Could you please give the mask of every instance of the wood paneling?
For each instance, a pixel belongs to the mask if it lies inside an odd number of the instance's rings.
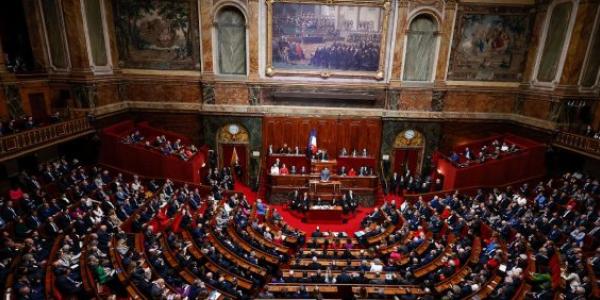
[[[317,132],[317,144],[319,149],[326,149],[332,158],[337,156],[340,150],[344,147],[350,152],[353,148],[359,150],[366,148],[368,152],[376,157],[379,156],[381,140],[381,119],[363,118],[348,119],[328,118],[270,117],[264,117],[263,122],[263,149],[267,150],[269,145],[273,145],[275,151],[285,143],[293,149],[297,145],[303,154],[306,148],[310,131],[314,128]]]

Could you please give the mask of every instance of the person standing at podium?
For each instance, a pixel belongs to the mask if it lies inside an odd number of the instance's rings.
[[[320,180],[325,182],[329,181],[330,177],[330,172],[328,168],[326,167],[322,169],[320,175]]]

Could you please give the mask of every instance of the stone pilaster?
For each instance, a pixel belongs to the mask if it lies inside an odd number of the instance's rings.
[[[585,59],[589,43],[592,39],[593,27],[599,3],[597,0],[586,0],[584,1],[580,1],[570,41],[569,41],[567,53],[559,84],[560,85],[566,88],[571,87],[576,88],[582,71],[584,70],[583,64]]]
[[[248,35],[249,47],[248,51],[249,63],[249,80],[259,80],[259,47],[258,43],[259,39],[259,31],[258,27],[259,23],[259,5],[258,0],[249,0],[247,9],[248,11],[248,18],[247,22],[248,26]]]
[[[444,11],[443,21],[440,27],[440,47],[438,53],[438,58],[437,62],[435,80],[436,82],[445,81],[446,76],[448,67],[448,55],[450,54],[450,50],[452,46],[452,34],[454,29],[454,25],[458,6],[457,1],[453,0],[449,0],[446,4]]]
[[[203,79],[210,79],[214,78],[214,70],[212,45],[213,45],[212,33],[214,25],[214,18],[217,16],[213,16],[213,0],[203,0],[199,1],[200,9],[199,8],[200,19],[201,29],[200,27],[202,57],[202,61],[203,67],[202,69]]]
[[[408,0],[401,0],[398,5],[395,44],[393,56],[393,60],[391,76],[391,81],[401,80],[401,74],[404,55],[404,47],[405,37],[408,25],[407,23],[408,13]]]
[[[526,65],[523,74],[523,83],[529,84],[529,82],[533,80],[534,69],[536,64],[538,53],[538,49],[540,46],[540,41],[542,37],[544,30],[545,23],[548,6],[548,3],[538,3],[535,8],[535,19],[530,40],[529,49],[527,55]]]
[[[62,4],[69,51],[72,68],[71,76],[76,77],[85,77],[93,74],[90,63],[85,34],[85,30],[81,0],[63,0]]]
[[[115,19],[113,7],[113,0],[104,0],[104,9],[106,13],[104,17],[107,25],[107,33],[109,44],[107,51],[110,51],[111,55],[111,62],[113,74],[117,74],[121,73],[119,66],[119,52],[117,46],[117,41],[115,29]]]
[[[24,0],[23,4],[31,48],[34,58],[36,64],[34,68],[38,71],[41,71],[45,72],[49,66],[49,59],[47,54],[43,26],[41,7],[38,5],[37,0]]]

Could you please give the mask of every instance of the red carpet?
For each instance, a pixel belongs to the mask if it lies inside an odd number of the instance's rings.
[[[301,219],[293,214],[294,213],[287,209],[287,205],[268,205],[277,210],[288,224],[309,234],[315,230],[318,225],[322,231],[345,232],[349,235],[352,236],[354,232],[361,230],[360,223],[365,216],[373,211],[373,208],[359,207],[356,212],[356,215],[350,218],[346,224],[327,224],[303,223]],[[254,203],[257,197],[257,193],[252,191],[249,187],[242,183],[236,181],[234,185],[235,192],[236,191],[244,193],[248,199],[250,203]],[[394,196],[388,195],[383,198],[388,201],[395,199],[398,206],[404,200],[399,196]],[[376,201],[379,206],[383,202],[381,198]]]

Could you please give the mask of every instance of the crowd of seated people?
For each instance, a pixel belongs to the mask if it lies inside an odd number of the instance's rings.
[[[166,156],[173,155],[185,161],[189,160],[192,157],[199,151],[197,147],[193,144],[189,145],[184,145],[180,139],[178,139],[173,142],[167,139],[165,135],[158,135],[152,139],[153,138],[147,139],[141,134],[139,130],[135,130],[135,131],[127,135],[123,139],[123,143],[128,144],[143,144],[146,148],[155,149],[159,150],[162,154]]]
[[[347,167],[345,166],[341,166],[338,170],[338,175],[341,176],[346,176],[350,177],[359,176],[373,176],[375,175],[374,170],[373,168],[365,165],[366,166],[359,166],[358,171],[353,168],[347,169]]]
[[[367,157],[370,155],[369,154],[366,148],[364,148],[361,150],[360,151],[355,148],[353,150],[349,152],[344,146],[340,151],[339,156],[342,157],[349,157],[347,156],[354,157]]]
[[[44,124],[34,121],[33,117],[29,116],[25,116],[20,118],[15,118],[5,121],[0,120],[0,137],[9,135],[33,129],[39,127]],[[60,112],[56,112],[47,118],[47,124],[53,124],[61,122],[62,118]]]
[[[282,163],[278,157],[270,168],[269,173],[271,175],[305,175],[309,174],[309,172],[304,165],[299,169],[294,165],[289,167],[284,163]],[[347,166],[341,166],[338,170],[336,175],[344,177],[369,176],[374,176],[375,174],[373,168],[365,165],[360,167],[357,171],[353,168],[347,169]]]
[[[460,166],[467,166],[474,163],[483,163],[488,160],[495,160],[500,158],[502,154],[514,153],[520,150],[516,144],[512,143],[510,144],[505,141],[501,143],[497,139],[488,144],[482,145],[478,152],[473,152],[469,147],[465,147],[463,153],[452,152],[448,159],[453,163]]]
[[[276,149],[275,149],[271,143],[268,148],[268,154],[270,155],[277,154],[290,155],[303,156],[304,154],[297,145],[292,149],[287,143],[285,143],[280,147]]]
[[[442,258],[446,260],[442,267],[431,273],[425,278],[417,278],[419,268],[438,258],[440,252],[445,246],[443,241],[426,240],[424,229],[420,224],[428,219],[426,215],[420,216],[417,207],[405,205],[398,209],[392,201],[378,208],[363,221],[365,225],[385,226],[385,222],[393,223],[400,221],[400,213],[411,219],[403,224],[398,230],[390,231],[390,235],[384,239],[390,243],[390,251],[383,254],[388,245],[383,243],[374,247],[355,249],[361,245],[354,245],[349,239],[335,238],[332,243],[327,243],[318,249],[305,250],[296,257],[295,262],[286,273],[280,272],[272,279],[272,283],[301,284],[326,284],[390,285],[413,285],[421,283],[427,285],[447,274],[452,274],[459,264],[465,262],[470,253],[471,240],[463,239],[455,244],[456,258]],[[323,237],[322,233],[318,229],[312,235],[316,237]],[[419,249],[420,245],[429,245],[430,251]],[[382,223],[375,223],[382,218],[386,220]],[[269,293],[264,293],[263,297],[270,297]],[[407,243],[399,243],[402,239]],[[427,251],[427,255],[420,257]],[[300,295],[286,295],[296,297]]]
[[[402,224],[377,244],[369,245],[360,252],[353,252],[335,242],[318,249],[316,244],[304,249],[285,273],[277,273],[271,284],[286,284],[287,288],[263,291],[260,295],[266,298],[279,296],[310,297],[315,294],[304,291],[299,294],[298,289],[307,289],[316,284],[328,283],[381,284],[391,283],[407,285],[418,285],[428,292],[431,298],[454,299],[485,297],[493,299],[517,299],[512,297],[536,299],[553,299],[562,292],[567,299],[592,299],[593,290],[598,291],[598,283],[593,279],[600,271],[600,253],[597,249],[600,235],[600,222],[597,203],[600,192],[600,182],[579,173],[565,174],[562,178],[541,182],[532,189],[526,184],[515,190],[511,188],[480,191],[474,195],[452,194],[436,197],[427,202],[422,199],[414,203],[403,202],[397,209],[395,203],[386,203],[365,217],[362,225],[373,228],[371,237],[381,235],[391,216],[402,219]],[[482,235],[484,225],[494,231],[481,241],[482,247],[476,258],[477,264],[469,263],[475,239]],[[450,285],[436,292],[439,284],[451,279],[468,265],[469,271],[464,273],[459,285]],[[369,259],[371,253],[388,253],[381,260]],[[433,262],[439,266],[424,273]],[[441,235],[436,239],[429,240],[428,234]],[[365,239],[359,238],[360,244],[364,246]],[[417,299],[404,295],[401,299]],[[394,265],[395,261],[403,262],[400,266]],[[313,235],[322,236],[318,229]],[[338,260],[334,265],[331,259]]]
[[[471,298],[512,299],[516,294],[538,299],[553,299],[560,292],[568,299],[592,299],[600,267],[598,202],[600,187],[599,181],[579,173],[572,173],[530,186],[525,184],[516,189],[498,188],[469,195],[458,193],[437,196],[428,201],[385,202],[362,220],[363,233],[355,239],[341,235],[326,235],[317,229],[305,246],[302,234],[283,223],[280,215],[261,201],[252,204],[242,194],[224,195],[220,201],[212,195],[200,195],[199,189],[166,181],[160,184],[133,176],[115,175],[100,167],[85,167],[76,162],[59,159],[39,166],[37,170],[22,173],[2,202],[1,216],[3,221],[0,257],[0,278],[18,299],[44,299],[53,293],[83,298],[101,294],[106,298],[131,293],[124,288],[131,284],[149,299],[206,298],[210,291],[217,290],[238,298],[252,298],[258,288],[260,298],[279,297],[306,298],[326,294],[324,285],[353,284],[361,287],[355,291],[357,297],[390,298],[388,288],[415,287],[415,294],[397,295],[401,299],[416,299],[418,292],[426,299],[456,299]],[[269,287],[283,285],[290,290],[273,292]],[[180,267],[175,269],[168,255],[173,256]],[[519,294],[525,285],[532,287],[528,293]],[[182,271],[190,271],[191,278],[180,277]],[[89,276],[94,284],[90,293]],[[482,244],[476,251],[477,240]]]
[[[118,187],[127,185],[120,176],[113,178],[99,168],[84,169],[76,161],[69,163],[64,159],[39,165],[38,172],[33,174],[23,171],[19,177],[21,186],[26,192],[15,192],[21,188],[11,188],[9,200],[3,203],[2,217],[4,222],[2,243],[3,247],[3,273],[12,269],[14,283],[11,287],[20,299],[44,299],[44,278],[50,271],[54,275],[57,290],[63,293],[80,296],[84,295],[79,268],[81,268],[78,258],[82,255],[80,243],[85,235],[91,234],[98,228],[103,231],[116,229],[126,217],[118,218],[114,207],[119,205],[108,196]],[[59,243],[54,258],[49,256],[54,243]],[[43,265],[52,266],[46,270]],[[98,178],[98,180],[88,180],[88,178]],[[11,260],[17,264],[7,264]],[[7,278],[3,276],[2,284]],[[111,280],[105,277],[107,283]]]
[[[300,149],[297,145],[293,148],[284,143],[283,145],[278,148],[274,148],[272,144],[269,145],[268,150],[268,154],[271,155],[276,154],[287,155],[304,156],[306,153]],[[369,157],[369,154],[366,148],[363,148],[362,150],[354,148],[349,152],[347,148],[343,147],[339,152],[339,157]],[[312,159],[323,160],[329,159],[329,155],[325,149],[318,149],[314,154],[310,153]]]
[[[461,195],[448,196],[452,209],[471,219],[480,218],[498,231],[504,240],[525,240],[536,256],[536,273],[524,274],[534,284],[534,296],[538,299],[553,299],[553,276],[568,282],[565,293],[569,299],[584,298],[590,293],[590,280],[585,271],[583,254],[585,247],[597,247],[600,234],[600,221],[598,217],[597,202],[600,191],[598,182],[579,173],[566,174],[559,180],[552,180],[541,182],[532,190],[525,184],[517,191],[507,188],[504,192],[496,189],[487,195],[481,191],[473,197]],[[561,266],[553,270],[549,266],[554,255],[566,258]]]

